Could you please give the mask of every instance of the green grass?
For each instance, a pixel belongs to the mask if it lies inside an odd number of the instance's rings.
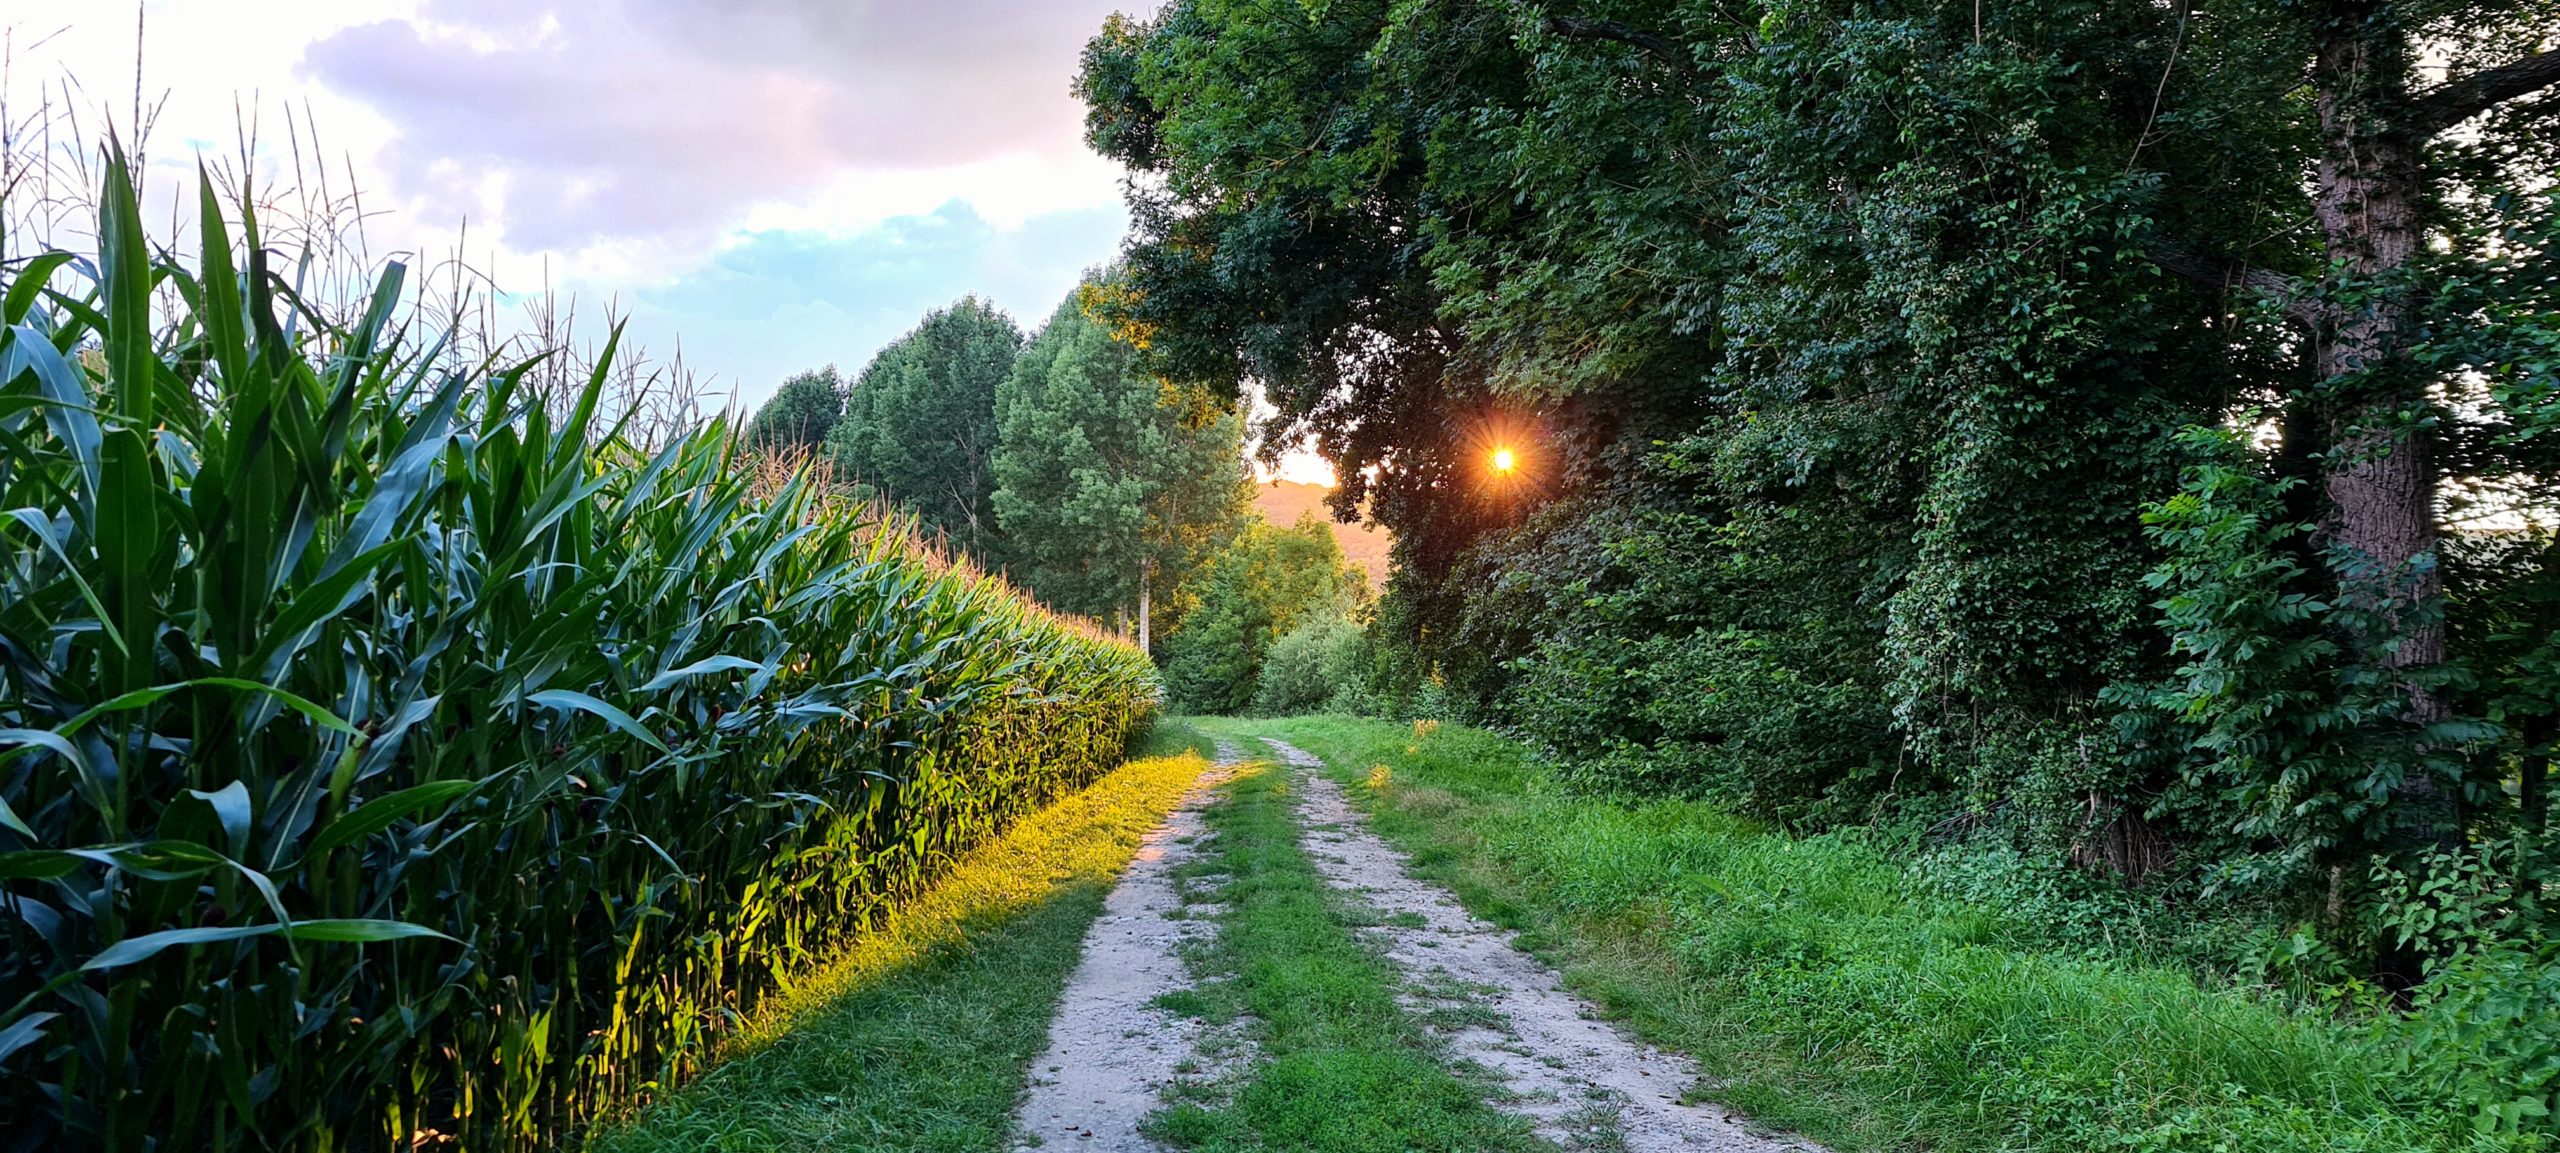
[[[2027,948],[2004,932],[2002,911],[1928,894],[1899,862],[1852,832],[1792,839],[1695,803],[1623,805],[1565,794],[1512,743],[1453,726],[1419,737],[1411,727],[1336,717],[1203,725],[1234,736],[1277,735],[1321,756],[1372,812],[1376,827],[1479,914],[1518,930],[1584,994],[1648,1040],[1691,1053],[1722,1086],[1715,1096],[1761,1123],[1798,1132],[1838,1149],[1993,1149],[2362,1150],[2532,1148],[2473,1136],[2456,1110],[2403,1095],[2388,1040],[2374,1030],[2240,990],[2202,987],[2187,971]]]
[[[1215,741],[1194,723],[1197,718],[1181,717],[1159,717],[1139,744],[1137,755],[1144,757],[1163,757],[1190,753],[1209,760],[1215,757]]]
[[[1524,1123],[1488,1106],[1489,1085],[1453,1073],[1421,1026],[1395,1002],[1395,971],[1353,935],[1368,912],[1326,885],[1296,844],[1297,826],[1285,773],[1266,766],[1227,785],[1228,798],[1207,814],[1214,838],[1201,858],[1185,869],[1186,888],[1220,877],[1209,896],[1224,904],[1217,936],[1193,960],[1207,980],[1194,992],[1165,1006],[1218,1021],[1241,1021],[1258,1058],[1227,1099],[1180,1101],[1150,1119],[1150,1133],[1175,1147],[1223,1153],[1246,1150],[1364,1153],[1386,1150],[1543,1150]]]
[[[1043,1051],[1055,1004],[1080,955],[1083,938],[1143,833],[1163,819],[1206,765],[1196,756],[1142,758],[1030,818],[960,862],[944,880],[753,1023],[726,1063],[623,1128],[588,1143],[598,1153],[722,1150],[979,1151],[1005,1149],[1012,1113],[1032,1061]]]

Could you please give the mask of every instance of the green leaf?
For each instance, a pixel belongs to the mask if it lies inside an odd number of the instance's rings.
[[[258,925],[186,928],[157,931],[119,941],[81,965],[82,971],[95,971],[119,967],[146,960],[169,948],[237,940],[273,934],[284,926],[271,923]]]
[[[20,372],[34,372],[39,393],[46,399],[45,418],[54,435],[69,448],[82,478],[77,495],[83,517],[92,516],[100,482],[102,434],[96,416],[94,401],[83,382],[83,372],[69,362],[51,340],[29,325],[13,325],[6,336],[6,359],[0,359],[0,382],[13,381]]]
[[[450,936],[428,927],[397,921],[371,919],[323,919],[241,926],[204,927],[164,930],[124,939],[82,964],[81,971],[99,971],[144,961],[168,949],[280,934],[294,940],[333,942],[375,942],[426,937],[453,940]]]
[[[109,802],[112,786],[112,776],[91,762],[86,753],[68,739],[68,733],[32,729],[0,729],[0,745],[12,746],[9,752],[0,753],[0,764],[4,764],[31,748],[43,748],[63,757],[75,770],[81,788],[93,805],[102,811]],[[12,828],[33,839],[34,834],[22,824],[12,824]]]
[[[231,852],[238,853],[246,851],[252,817],[252,803],[244,782],[234,780],[220,789],[210,792],[189,789],[188,795],[202,801],[213,810],[222,826]]]
[[[555,709],[584,711],[603,719],[612,727],[662,752],[670,752],[669,747],[626,712],[593,696],[569,690],[547,690],[530,695],[528,700],[535,704]]]
[[[249,388],[254,344],[243,314],[243,301],[222,211],[212,180],[199,163],[199,225],[201,244],[197,275],[202,287],[201,321],[205,329],[205,341],[221,370],[224,386],[235,392]]]
[[[25,321],[35,301],[45,290],[53,273],[74,258],[72,253],[60,251],[41,253],[32,258],[17,272],[5,298],[5,304],[0,304],[0,323],[15,326]]]
[[[416,812],[445,805],[469,792],[476,784],[472,781],[457,780],[426,783],[377,797],[328,825],[313,841],[308,855],[315,856],[355,842],[387,828],[397,821]]]
[[[146,439],[133,427],[109,430],[102,441],[101,480],[93,537],[102,574],[102,593],[110,614],[102,623],[123,642],[114,687],[129,690],[149,683],[153,669],[153,632],[159,618],[151,570],[159,546],[158,515],[159,488]]]
[[[136,186],[121,144],[112,144],[105,164],[100,195],[100,267],[107,325],[104,333],[108,386],[114,394],[116,412],[136,431],[152,426],[158,360],[154,348],[151,297],[153,278],[151,257],[140,216]]]
[[[27,1013],[0,1030],[0,1061],[4,1061],[18,1050],[41,1039],[45,1025],[58,1017],[58,1013],[46,1011]]]
[[[131,691],[87,710],[57,730],[66,735],[80,730],[96,717],[109,713],[146,707],[177,692],[196,687],[222,687],[266,695],[312,720],[326,730],[354,736],[357,730],[330,710],[286,690],[243,678],[216,676],[199,678]]]
[[[284,935],[297,940],[337,942],[375,942],[422,938],[433,938],[451,941],[456,939],[435,929],[407,922],[375,919],[324,919],[293,922]]]
[[[363,599],[375,570],[405,547],[405,542],[396,540],[382,544],[346,562],[302,590],[268,628],[258,654],[252,656],[251,667],[267,678],[284,678],[292,660],[316,636],[321,626]]]
[[[758,662],[730,655],[721,655],[708,658],[683,667],[658,674],[640,688],[641,692],[656,692],[695,677],[726,671],[760,671],[765,667]]]
[[[39,849],[0,854],[0,880],[43,880],[64,876],[78,869],[87,857],[67,851]]]

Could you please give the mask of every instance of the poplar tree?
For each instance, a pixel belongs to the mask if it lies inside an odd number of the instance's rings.
[[[998,560],[997,524],[990,501],[995,485],[990,462],[996,443],[996,393],[1023,345],[1023,336],[1010,317],[985,300],[971,296],[927,315],[917,328],[882,349],[856,379],[848,393],[844,416],[831,430],[825,444],[839,474],[919,515],[928,532],[935,532],[982,564]]]
[[[1000,443],[994,455],[992,505],[1007,539],[1012,574],[1057,608],[1097,615],[1134,613],[1141,645],[1151,645],[1159,591],[1179,583],[1235,526],[1249,498],[1241,445],[1241,420],[1230,408],[1136,370],[1134,349],[1084,312],[1081,290],[1066,300],[1021,355],[998,393]]]

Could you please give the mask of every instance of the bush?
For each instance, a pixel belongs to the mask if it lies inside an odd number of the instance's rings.
[[[863,928],[957,850],[1116,763],[1156,696],[1146,658],[823,498],[804,476],[761,486],[720,423],[646,451],[599,413],[607,369],[564,396],[529,386],[530,363],[453,371],[391,330],[404,279],[392,266],[362,321],[343,328],[304,308],[250,237],[236,263],[221,208],[207,189],[195,267],[150,257],[122,162],[109,165],[95,264],[52,253],[11,267],[0,347],[0,505],[15,510],[0,578],[0,907],[0,1129],[41,1148],[385,1148],[456,1137],[468,1148],[556,1146],[586,1122],[680,1078],[776,981]]]
[[[2402,1071],[2423,1094],[2459,1103],[2481,1134],[2560,1134],[2560,1012],[2560,951],[2549,945],[2503,942],[2453,958],[2420,991],[2417,1011],[2399,1027],[2404,1057]]]
[[[1288,529],[1279,529],[1256,517],[1188,582],[1199,600],[1164,641],[1163,674],[1168,696],[1177,707],[1196,713],[1237,713],[1252,707],[1268,653],[1275,642],[1307,619],[1344,614],[1366,586],[1362,572],[1345,561],[1329,526],[1310,514]]]
[[[1271,645],[1254,694],[1253,712],[1263,715],[1285,715],[1324,711],[1357,711],[1347,706],[1357,703],[1363,686],[1364,632],[1359,624],[1341,613],[1320,613],[1304,621]],[[1347,707],[1334,709],[1338,699]]]

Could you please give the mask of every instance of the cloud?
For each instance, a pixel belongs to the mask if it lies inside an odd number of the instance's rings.
[[[931,213],[897,217],[848,235],[793,229],[749,233],[721,251],[703,267],[662,286],[640,290],[626,297],[635,337],[662,353],[679,333],[687,361],[719,373],[747,407],[763,400],[788,374],[834,362],[851,375],[888,341],[912,328],[926,312],[970,293],[995,301],[1027,329],[1042,323],[1087,268],[1112,257],[1127,221],[1118,207],[1081,209],[1035,216],[1010,229],[989,222],[965,201],[951,201]]]
[[[545,6],[495,0],[428,0],[415,16],[346,27],[308,46],[300,67],[308,78],[378,111],[395,129],[379,161],[427,215],[495,221],[511,249],[573,251],[599,241],[642,235],[713,235],[757,204],[814,195],[845,173],[958,167],[1008,154],[1037,154],[1072,163],[1081,149],[1080,108],[1068,90],[1082,43],[1123,0],[590,0]]]

